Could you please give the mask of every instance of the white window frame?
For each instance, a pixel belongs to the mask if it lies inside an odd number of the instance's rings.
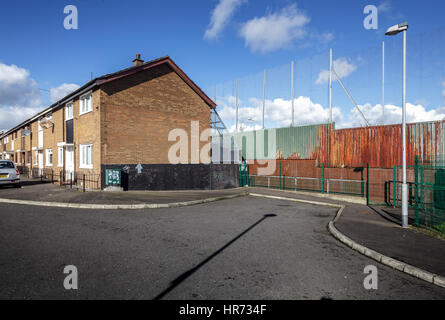
[[[34,158],[35,156],[34,161],[34,165],[36,165],[36,167],[39,163],[38,155],[39,153],[36,149],[34,152]]]
[[[84,169],[93,169],[93,144],[81,144],[80,147],[80,159],[79,164],[80,162],[79,168]],[[89,149],[90,150],[90,154],[86,153]]]
[[[73,119],[74,113],[74,105],[73,101],[69,102],[65,105],[65,121],[68,121]],[[71,110],[71,112],[68,111]]]
[[[53,150],[51,149],[46,149],[45,152],[45,159],[46,157],[45,162],[47,167],[52,166],[53,166]],[[48,161],[51,160],[51,162]],[[51,158],[50,156],[51,154]]]
[[[64,157],[64,148],[62,147],[58,147],[58,167],[63,167]]]
[[[83,95],[79,98],[79,115],[81,115],[89,113],[93,111],[93,98],[92,91],[89,92]],[[85,108],[84,106],[85,98],[88,98],[86,97],[90,97],[89,102],[90,100],[90,105]]]

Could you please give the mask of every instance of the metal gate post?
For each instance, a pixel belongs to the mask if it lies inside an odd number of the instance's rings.
[[[415,158],[415,165],[414,169],[415,173],[415,205],[414,203],[415,211],[415,225],[418,226],[419,226],[419,206],[418,208],[419,202],[418,192],[419,190],[418,186],[419,178],[418,180],[419,170],[419,156],[416,155]]]
[[[396,202],[395,204],[396,194],[396,168],[398,167],[394,166],[393,169],[393,208],[396,208]]]
[[[369,162],[367,165],[367,176],[366,189],[367,205],[368,207],[370,203],[369,190],[369,176],[370,178],[369,169]]]
[[[280,191],[282,189],[281,178],[281,171],[282,167],[281,166],[281,161],[279,164],[279,187]]]
[[[324,186],[325,168],[324,162],[322,165],[322,194],[324,194],[325,193]]]
[[[396,205],[398,208],[399,204],[399,166],[397,166],[396,175],[396,180],[397,178],[396,183],[397,183],[396,187],[397,189],[396,198]]]
[[[424,178],[424,166],[420,166],[420,197],[421,197],[420,201],[420,205],[423,210],[425,210],[425,201]]]

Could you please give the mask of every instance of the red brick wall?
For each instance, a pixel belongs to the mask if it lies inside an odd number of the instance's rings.
[[[138,73],[123,79],[114,81],[101,87],[101,126],[102,148],[102,164],[132,164],[136,163],[157,164],[169,164],[168,154],[170,147],[176,142],[169,142],[168,137],[171,130],[178,128],[186,131],[189,138],[189,161],[191,161],[190,147],[191,121],[200,121],[200,132],[210,127],[210,107],[168,66],[162,65],[152,69]],[[204,146],[205,142],[200,142],[200,148]]]

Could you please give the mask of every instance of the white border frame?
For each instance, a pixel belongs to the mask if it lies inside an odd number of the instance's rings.
[[[92,90],[84,94],[79,97],[79,114],[80,116],[86,114],[87,114],[93,111],[93,92]],[[82,99],[90,94],[91,96],[91,110],[84,112],[82,112],[82,108],[81,103],[82,105]]]
[[[79,168],[82,169],[93,169],[94,165],[93,153],[93,149],[94,147],[92,143],[87,143],[85,144],[80,144],[79,147]],[[82,163],[83,161],[83,147],[87,147],[85,146],[91,146],[91,165],[86,165]]]

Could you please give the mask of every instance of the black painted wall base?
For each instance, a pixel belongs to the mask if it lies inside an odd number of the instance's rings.
[[[141,164],[141,171],[138,170],[138,164],[128,164],[124,165],[101,165],[101,181],[102,189],[106,188],[105,181],[105,175],[106,169],[118,169],[122,170],[122,186],[125,191],[152,190],[152,191],[197,190],[219,190],[239,187],[239,165],[235,164],[214,164],[206,165],[202,164],[194,165],[175,165],[167,164],[163,165]]]

